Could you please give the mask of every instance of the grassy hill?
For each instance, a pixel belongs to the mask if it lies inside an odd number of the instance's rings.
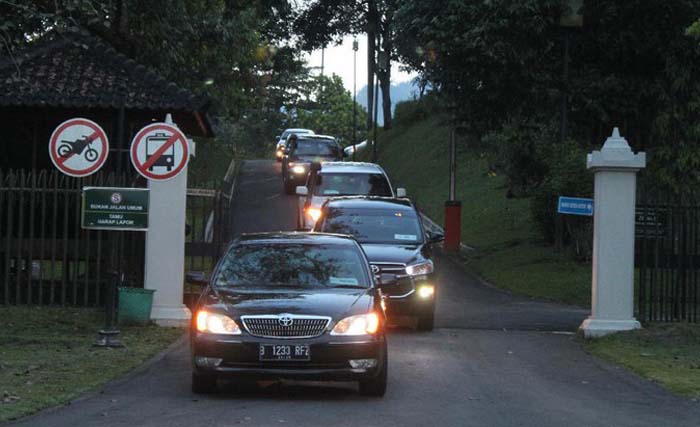
[[[462,203],[462,241],[475,249],[465,255],[464,262],[486,280],[497,286],[522,294],[585,306],[590,305],[591,264],[577,263],[565,254],[555,254],[552,248],[543,241],[535,228],[531,217],[529,198],[506,199],[502,177],[489,172],[483,150],[462,140],[458,150],[458,171],[457,194]],[[406,187],[409,195],[423,211],[438,223],[443,224],[443,207],[448,195],[448,157],[449,129],[440,117],[434,116],[419,120],[403,120],[399,116],[394,129],[381,133],[379,140],[379,162],[391,177],[394,185]]]

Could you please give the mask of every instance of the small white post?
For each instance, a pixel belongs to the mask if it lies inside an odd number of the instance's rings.
[[[625,139],[620,136],[618,128],[615,128],[611,137],[607,139],[600,151],[595,151],[587,156],[587,167],[595,173],[594,226],[592,292],[592,315],[584,321],[580,328],[586,338],[598,337],[616,332],[641,328],[640,324],[634,317],[634,250],[635,228],[636,172],[646,166],[646,156],[644,152],[634,154]]]
[[[160,326],[184,326],[188,324],[191,317],[190,311],[183,303],[186,213],[187,173],[187,165],[184,170],[170,180],[164,181],[149,180],[150,202],[149,228],[146,235],[145,276],[145,289],[155,289],[151,318]],[[168,113],[165,123],[173,125],[172,118]]]

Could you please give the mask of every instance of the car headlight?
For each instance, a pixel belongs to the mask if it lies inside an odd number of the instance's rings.
[[[292,172],[296,174],[302,174],[306,172],[306,167],[303,165],[294,165],[292,168]]]
[[[282,150],[277,150],[276,155],[278,157],[283,157],[283,153],[284,154]]]
[[[196,322],[197,331],[201,332],[218,334],[239,335],[241,334],[241,330],[234,320],[224,315],[209,312],[202,310],[197,313]]]
[[[410,276],[416,276],[429,274],[433,273],[434,269],[434,263],[430,260],[429,260],[416,264],[410,265],[406,267],[406,273]]]
[[[428,299],[433,297],[435,292],[435,290],[434,286],[430,285],[423,285],[418,287],[417,291],[420,298],[424,299]]]
[[[365,314],[352,316],[345,318],[338,322],[330,334],[332,335],[347,336],[371,335],[377,333],[379,330],[379,316],[373,312]]]
[[[306,213],[315,223],[321,216],[321,210],[317,208],[308,208],[306,209]]]

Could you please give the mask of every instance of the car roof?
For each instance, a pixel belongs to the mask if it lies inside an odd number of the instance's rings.
[[[286,132],[298,132],[308,134],[314,134],[314,131],[310,129],[296,128],[288,128],[290,129],[285,129],[283,133]]]
[[[302,135],[298,135],[300,141],[307,139],[316,139],[316,140],[320,139],[326,141],[335,141],[335,138],[329,135],[319,135],[308,133],[309,134]]]
[[[377,196],[343,196],[329,198],[326,204],[327,207],[353,209],[360,209],[395,210],[397,211],[412,212],[416,210],[410,200],[406,198],[397,198]]]
[[[320,172],[321,174],[326,173],[340,172],[347,173],[376,173],[378,172],[384,174],[384,170],[378,165],[373,163],[359,162],[322,162]]]
[[[358,244],[352,236],[339,234],[308,232],[281,232],[266,232],[242,234],[234,242],[234,244],[245,244],[260,243],[264,244],[275,243],[283,243],[320,244],[353,245]]]

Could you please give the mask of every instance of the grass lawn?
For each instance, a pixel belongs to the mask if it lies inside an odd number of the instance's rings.
[[[1,315],[0,326],[0,422],[24,416],[45,408],[62,404],[104,383],[130,371],[172,343],[184,333],[181,329],[152,326],[137,326],[121,327],[121,339],[127,348],[119,349],[98,349],[92,347],[103,320],[103,311],[98,309],[43,307],[10,307],[4,306],[0,309]]]
[[[674,392],[690,398],[700,398],[700,325],[678,324],[651,324],[640,330],[622,333],[594,340],[584,340],[584,346],[592,354],[603,359],[623,366],[647,378],[654,380]]]
[[[462,201],[462,242],[476,249],[466,254],[465,263],[487,280],[495,285],[521,294],[584,306],[590,305],[591,264],[575,262],[567,255],[554,253],[552,247],[544,243],[534,226],[530,211],[530,200],[525,198],[506,199],[503,178],[489,173],[483,149],[461,142],[458,151],[457,199]],[[409,124],[397,123],[392,130],[382,133],[379,140],[379,160],[393,181],[393,185],[406,187],[409,195],[425,213],[442,225],[444,212],[444,203],[448,196],[448,151],[449,135],[448,128],[438,116]]]

